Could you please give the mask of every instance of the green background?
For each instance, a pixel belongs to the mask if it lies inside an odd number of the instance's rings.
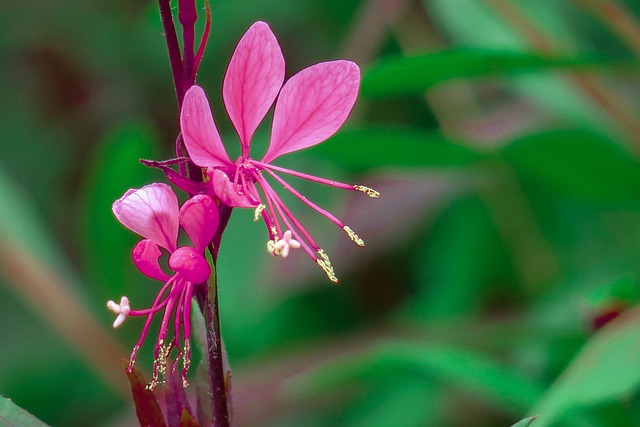
[[[221,101],[221,80],[236,42],[256,19],[268,22],[280,42],[287,64],[287,78],[313,63],[340,58],[356,60],[363,72],[361,97],[343,130],[324,144],[277,160],[277,165],[380,190],[379,200],[295,180],[301,192],[339,216],[367,242],[364,249],[354,246],[342,232],[294,199],[289,204],[330,256],[342,283],[334,287],[302,252],[284,260],[268,257],[264,225],[252,223],[253,211],[235,211],[221,245],[218,271],[223,335],[233,371],[235,416],[239,426],[508,426],[536,414],[519,425],[585,427],[640,425],[640,125],[640,8],[635,1],[559,0],[304,0],[212,0],[212,34],[196,81],[208,91],[218,126],[233,154],[240,150]],[[144,278],[130,263],[130,250],[138,239],[114,220],[109,205],[129,188],[164,179],[138,162],[138,158],[170,159],[177,132],[177,106],[156,2],[115,0],[9,1],[0,2],[0,394],[52,426],[124,426],[137,424],[119,358],[127,357],[143,323],[133,318],[115,331],[105,301],[127,294],[136,308],[150,304],[159,284]],[[15,425],[39,425],[6,399],[0,399],[0,415]],[[597,4],[625,8],[626,24],[591,8]],[[256,157],[267,148],[270,116],[253,142]],[[138,356],[138,365],[148,376],[153,347],[148,342]]]

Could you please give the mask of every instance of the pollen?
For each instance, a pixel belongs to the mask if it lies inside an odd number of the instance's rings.
[[[338,283],[338,279],[335,273],[332,265],[326,253],[322,249],[318,249],[317,253],[319,258],[316,258],[316,262],[323,270],[329,279],[334,283]]]
[[[355,242],[358,246],[363,247],[365,246],[364,241],[349,227],[344,225],[343,229],[347,234],[352,241]]]
[[[275,241],[273,240],[269,240],[267,243],[267,249],[268,253],[275,256],[276,254],[277,256],[275,245]]]
[[[380,193],[377,191],[365,186],[359,185],[355,185],[353,186],[354,190],[362,192],[372,198],[376,198],[380,197]]]
[[[257,206],[254,212],[254,217],[253,221],[255,222],[258,222],[260,216],[266,207],[264,204],[261,204]]]

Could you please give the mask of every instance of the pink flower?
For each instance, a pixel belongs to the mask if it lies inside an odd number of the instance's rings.
[[[154,389],[158,382],[158,375],[166,372],[167,358],[174,348],[178,353],[176,360],[183,359],[182,382],[187,386],[186,377],[190,362],[190,309],[195,286],[200,286],[209,279],[211,269],[203,254],[218,226],[218,208],[214,200],[208,195],[197,195],[188,200],[179,208],[177,196],[167,184],[154,183],[139,189],[131,189],[112,205],[113,213],[125,227],[145,238],[134,247],[132,254],[134,264],[143,274],[164,283],[151,307],[147,309],[131,310],[127,296],[122,298],[119,304],[109,300],[107,307],[118,315],[113,327],[117,327],[129,316],[147,316],[140,338],[131,355],[129,369],[133,368],[138,350],[145,339],[154,315],[164,309],[164,312],[156,344],[153,377],[147,388]],[[179,226],[185,231],[194,246],[177,246]],[[169,254],[168,265],[173,272],[171,276],[165,273],[159,263],[163,248]]]
[[[206,170],[209,184],[207,191],[229,207],[256,208],[256,220],[261,215],[265,222],[269,236],[268,250],[274,255],[287,256],[290,248],[302,248],[325,272],[331,281],[338,282],[332,266],[326,254],[283,202],[266,178],[273,179],[296,197],[344,230],[351,239],[361,247],[365,244],[352,230],[333,215],[312,202],[296,190],[277,173],[286,174],[342,189],[360,191],[377,198],[380,194],[364,186],[345,184],[313,176],[276,166],[270,163],[280,156],[318,144],[333,135],[343,124],[352,110],[359,90],[360,74],[358,66],[353,62],[342,60],[320,63],[302,70],[284,84],[285,64],[278,42],[266,22],[256,22],[241,39],[231,59],[223,84],[223,97],[227,112],[239,136],[242,154],[234,163],[228,156],[216,127],[206,95],[200,87],[194,86],[186,92],[180,118],[182,135],[192,161]],[[250,158],[250,146],[255,131],[277,97],[269,147],[261,161]]]

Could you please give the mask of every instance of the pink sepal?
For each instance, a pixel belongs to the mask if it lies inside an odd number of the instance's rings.
[[[176,249],[178,230],[178,202],[177,197],[169,185],[161,183],[154,183],[138,189],[130,189],[122,197],[113,203],[112,210],[117,219],[127,228],[143,237],[172,252]]]
[[[231,59],[224,79],[223,90],[224,103],[230,118],[239,136],[243,151],[243,155],[248,156],[251,139],[256,129],[273,103],[284,81],[285,63],[281,50],[276,38],[267,24],[259,21],[250,27],[238,44]]]
[[[194,196],[185,202],[180,210],[180,223],[192,242],[195,249],[198,253],[203,253],[207,245],[212,239],[217,229],[219,222],[219,216],[218,207],[213,199],[207,195],[200,194]]]
[[[208,100],[203,89],[198,86],[194,85],[186,93],[184,99],[180,117],[181,129],[185,145],[193,162],[200,166],[230,166],[232,164],[225,150],[221,139],[216,127]]]
[[[170,276],[163,272],[159,264],[158,260],[162,253],[156,244],[150,240],[141,240],[134,248],[132,252],[132,259],[137,268],[145,275],[149,277],[163,282],[168,280]]]
[[[343,125],[355,103],[360,85],[360,70],[354,62],[342,60],[316,64],[301,71],[286,82],[280,93],[275,109],[270,145],[262,161],[267,163],[284,154],[313,146],[329,138]]]

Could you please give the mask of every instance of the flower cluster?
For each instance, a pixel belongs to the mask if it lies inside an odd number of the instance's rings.
[[[190,198],[180,207],[176,195],[168,185],[158,183],[131,190],[113,204],[113,213],[123,225],[144,238],[133,248],[133,262],[143,274],[164,283],[150,309],[132,310],[128,298],[123,296],[119,303],[110,300],[107,305],[117,316],[113,326],[118,328],[128,316],[146,316],[146,322],[131,355],[129,369],[133,367],[137,353],[145,338],[154,315],[164,310],[155,350],[153,377],[149,387],[153,389],[167,369],[167,360],[173,349],[177,351],[176,361],[183,359],[183,384],[187,386],[186,375],[190,362],[190,309],[195,287],[202,286],[209,278],[211,271],[203,253],[218,231],[221,207],[255,209],[255,220],[263,218],[269,237],[267,248],[272,255],[287,257],[292,249],[302,248],[324,271],[331,281],[338,282],[329,258],[278,195],[267,178],[279,184],[301,201],[338,226],[359,246],[365,245],[355,232],[336,217],[311,201],[282,178],[283,174],[346,190],[360,191],[372,197],[379,197],[379,193],[367,187],[336,182],[273,165],[273,161],[284,154],[310,147],[327,139],[341,127],[353,108],[359,90],[360,74],[356,63],[342,60],[320,63],[304,69],[284,83],[285,63],[277,41],[267,24],[258,21],[244,35],[232,56],[223,84],[223,98],[227,112],[238,134],[241,146],[241,156],[234,161],[229,158],[216,127],[208,101],[202,88],[193,85],[185,94],[180,117],[181,133],[191,162],[203,168],[204,183],[191,181],[164,165],[160,165],[172,182],[190,194]],[[269,148],[260,161],[250,158],[250,150],[253,134],[275,101],[275,106]],[[191,241],[192,246],[178,246],[178,234],[181,226]],[[164,251],[168,258],[167,266],[173,273],[167,274],[158,262]]]
[[[134,264],[144,275],[164,283],[151,307],[143,310],[131,310],[128,297],[122,297],[119,304],[109,300],[107,307],[118,315],[113,325],[117,327],[129,316],[147,316],[140,338],[132,351],[129,368],[133,367],[137,353],[145,338],[154,315],[160,311],[164,310],[155,350],[153,377],[149,386],[152,390],[157,385],[158,375],[165,373],[167,359],[173,348],[178,349],[178,358],[183,358],[183,381],[186,387],[186,375],[190,362],[190,309],[195,287],[207,281],[212,271],[203,253],[218,227],[218,209],[214,200],[208,195],[197,195],[189,199],[179,209],[178,198],[167,184],[155,183],[136,190],[130,190],[113,204],[113,213],[123,225],[144,238],[134,247],[132,255]],[[165,273],[158,262],[162,254],[162,248],[169,254],[168,267],[174,272],[171,276]],[[177,246],[180,225],[192,242],[192,246]]]

